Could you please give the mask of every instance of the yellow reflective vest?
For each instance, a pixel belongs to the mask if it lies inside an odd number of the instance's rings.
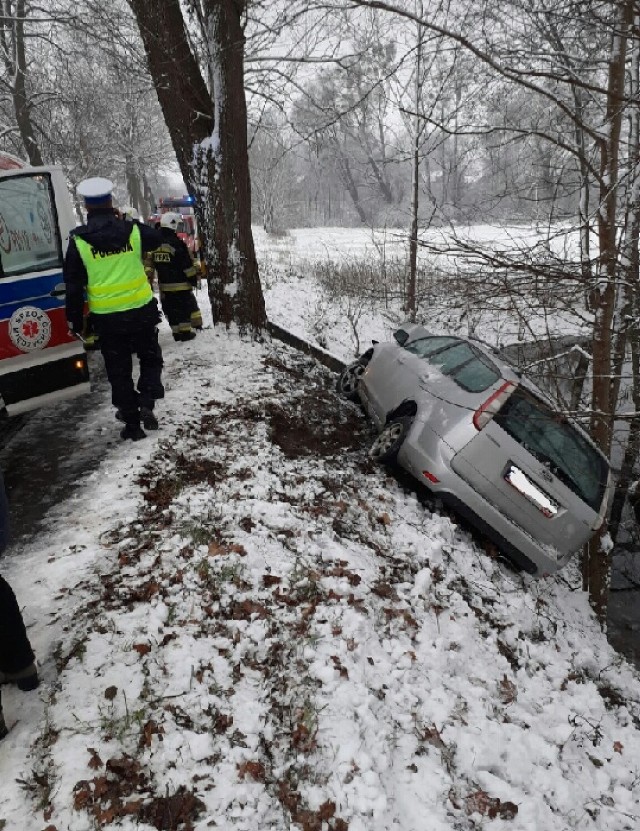
[[[128,242],[119,250],[106,252],[98,250],[85,240],[78,236],[73,237],[88,276],[87,297],[90,312],[98,314],[107,314],[139,308],[147,304],[154,297],[143,266],[140,229],[134,224]]]

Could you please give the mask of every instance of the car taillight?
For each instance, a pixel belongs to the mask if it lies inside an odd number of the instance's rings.
[[[473,419],[474,426],[480,431],[485,427],[498,412],[511,395],[515,386],[513,382],[507,381],[494,393],[481,406],[474,414]]]

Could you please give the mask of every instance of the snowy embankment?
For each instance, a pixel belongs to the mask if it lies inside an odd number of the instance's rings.
[[[332,374],[279,343],[249,344],[219,329],[207,330],[192,343],[175,345],[163,328],[167,390],[160,432],[135,445],[117,443],[98,469],[46,518],[49,534],[12,553],[1,565],[24,605],[29,632],[42,665],[43,684],[36,694],[4,689],[3,699],[11,733],[0,745],[0,827],[6,831],[92,831],[99,828],[267,831],[430,831],[486,829],[521,831],[636,831],[640,826],[640,679],[598,630],[574,569],[538,582],[514,574],[490,557],[455,520],[423,504],[388,472],[367,460],[370,428],[356,407],[336,398]],[[271,319],[303,334],[310,332],[307,314],[317,308],[312,287],[293,277],[285,292],[266,291]],[[76,425],[79,437],[116,429],[107,411]],[[336,327],[328,331],[328,347],[349,359],[349,333]],[[362,337],[388,335],[388,327],[371,317]]]
[[[76,527],[57,545],[35,545],[24,555],[40,586],[56,585],[49,612],[60,641],[38,699],[13,691],[5,693],[7,713],[19,721],[1,747],[2,795],[0,814],[5,829],[191,828],[379,830],[446,829],[635,829],[640,821],[640,708],[637,676],[598,633],[583,594],[564,580],[523,581],[492,560],[451,519],[429,510],[365,457],[370,430],[355,407],[336,400],[332,376],[279,344],[251,346],[215,329],[181,350],[167,346],[168,393],[163,428],[156,439],[134,447],[120,445],[59,520]],[[106,507],[101,519],[87,510],[89,505]]]

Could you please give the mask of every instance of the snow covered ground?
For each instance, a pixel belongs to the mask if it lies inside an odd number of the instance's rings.
[[[340,300],[308,280],[316,264],[324,262],[354,264],[364,262],[395,273],[406,263],[406,232],[390,229],[375,231],[364,229],[324,228],[292,230],[281,237],[269,237],[260,229],[255,229],[256,248],[261,256],[261,274],[270,309],[287,318],[298,333],[326,341],[328,348],[352,357],[359,347],[349,320],[356,318],[359,337],[380,338],[388,335],[397,319],[397,311],[364,301]],[[465,292],[465,268],[456,269],[453,256],[448,252],[453,243],[452,233],[445,229],[432,229],[421,236],[426,247],[418,247],[418,265],[424,285],[418,314],[433,332],[457,332],[464,336],[473,335],[497,347],[536,337],[583,334],[589,331],[589,315],[564,304],[557,279],[538,287],[539,302],[533,303],[531,279],[514,274],[507,277],[500,269],[489,269],[493,282],[490,289],[471,281]],[[523,227],[474,226],[456,229],[456,237],[462,244],[487,249],[510,248],[513,252],[532,248],[541,238],[532,228]],[[571,249],[573,237],[558,228],[554,252],[559,257]],[[448,279],[457,273],[458,279]]]
[[[366,457],[371,430],[357,409],[335,397],[333,375],[280,343],[253,344],[213,327],[188,344],[175,344],[162,326],[167,396],[159,409],[161,430],[136,444],[118,442],[75,492],[47,513],[47,534],[12,548],[0,565],[17,593],[42,670],[43,684],[35,694],[3,688],[4,710],[12,732],[0,745],[0,828],[6,831],[89,831],[97,828],[268,831],[466,831],[482,829],[521,831],[636,831],[640,826],[640,677],[600,634],[574,569],[538,582],[514,574],[497,562],[452,518],[435,511]],[[310,334],[321,302],[328,349],[346,360],[353,354],[353,340],[343,320],[307,279],[272,276],[266,294],[270,319],[301,334]],[[79,444],[118,430],[109,407],[86,415],[76,428]],[[389,335],[390,317],[362,319],[362,339]],[[304,251],[335,246],[305,232],[300,234]],[[356,248],[363,241],[353,231],[343,231],[343,243]],[[257,234],[259,256],[276,256]]]

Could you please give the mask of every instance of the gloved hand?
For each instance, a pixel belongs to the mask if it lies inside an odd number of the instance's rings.
[[[97,351],[101,349],[100,341],[99,340],[99,336],[93,333],[83,339],[84,347],[85,351]]]

